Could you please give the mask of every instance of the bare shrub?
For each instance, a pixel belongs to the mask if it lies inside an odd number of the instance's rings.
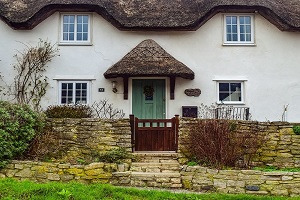
[[[206,120],[199,120],[196,125],[190,128],[190,133],[187,139],[188,143],[188,148],[191,153],[191,156],[199,162],[199,164],[205,165],[217,168],[230,167],[236,167],[238,160],[245,167],[249,166],[252,157],[256,152],[260,146],[262,142],[260,137],[257,137],[259,131],[255,129],[249,129],[241,131],[237,128],[237,124],[233,121],[225,120],[208,119]]]
[[[24,153],[22,157],[33,160],[45,160],[52,157],[54,155],[55,155],[61,151],[62,151],[62,141],[59,137],[59,136],[52,132],[50,128],[48,127],[42,132],[35,136],[26,152]]]
[[[113,107],[113,104],[110,103],[109,104],[107,99],[103,99],[105,100],[101,100],[98,102],[94,102],[91,106],[91,107],[93,110],[94,116],[98,118],[105,119],[121,119],[123,118],[125,114],[122,109],[118,109]]]

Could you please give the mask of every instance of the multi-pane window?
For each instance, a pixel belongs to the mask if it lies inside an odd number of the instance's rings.
[[[254,42],[254,33],[253,29],[254,25],[253,24],[253,16],[251,15],[226,15],[224,16],[225,24],[224,43],[233,44],[238,43],[247,44],[253,44]]]
[[[218,102],[224,103],[229,102],[236,102],[238,103],[243,102],[243,82],[218,82]]]
[[[89,99],[88,97],[89,91],[89,82],[74,82],[62,81],[64,82],[60,82],[60,104],[87,104]]]
[[[62,16],[62,35],[61,42],[71,43],[74,42],[90,42],[90,15],[84,14],[85,15],[79,14],[75,15],[69,14],[65,14],[63,15]]]

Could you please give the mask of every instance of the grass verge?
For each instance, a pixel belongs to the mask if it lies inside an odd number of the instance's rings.
[[[10,179],[0,179],[0,199],[3,200],[65,200],[94,200],[98,199],[105,200],[154,200],[156,199],[161,200],[218,200],[222,199],[227,200],[283,200],[287,199],[292,200],[300,199],[300,197],[295,197],[291,198],[285,197],[271,197],[263,196],[245,195],[243,194],[239,195],[219,194],[215,193],[211,194],[178,193],[166,191],[148,190],[142,190],[134,188],[124,188],[116,187],[106,184],[91,184],[89,185],[77,183],[65,183],[53,182],[45,184],[39,184],[28,181],[18,181]]]

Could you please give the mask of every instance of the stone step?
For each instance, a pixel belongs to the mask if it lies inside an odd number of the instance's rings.
[[[169,188],[181,188],[182,186],[180,173],[164,173],[144,172],[132,172],[131,175],[131,184],[132,186],[141,187],[150,187]]]
[[[135,155],[135,160],[136,162],[153,163],[178,163],[177,158],[178,160],[178,154],[176,153],[133,153],[134,157]]]
[[[130,171],[135,172],[153,172],[160,173],[158,172],[165,173],[175,173],[180,171],[180,166],[178,162],[176,163],[139,163],[135,162],[131,164],[131,166]]]

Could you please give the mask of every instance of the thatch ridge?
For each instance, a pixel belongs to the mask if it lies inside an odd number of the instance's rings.
[[[168,53],[160,46],[153,40],[149,39],[143,41],[139,44],[127,54],[119,61],[107,70],[104,74],[105,78],[128,77],[141,77],[145,76],[160,77],[179,77],[187,79],[194,79],[194,72],[184,64],[177,60]]]
[[[281,30],[290,31],[300,31],[300,0],[178,0],[174,1],[166,0],[0,0],[0,18],[14,29],[31,29],[56,11],[82,11],[95,12],[101,15],[119,29],[124,30],[196,30],[218,12],[258,12]]]

